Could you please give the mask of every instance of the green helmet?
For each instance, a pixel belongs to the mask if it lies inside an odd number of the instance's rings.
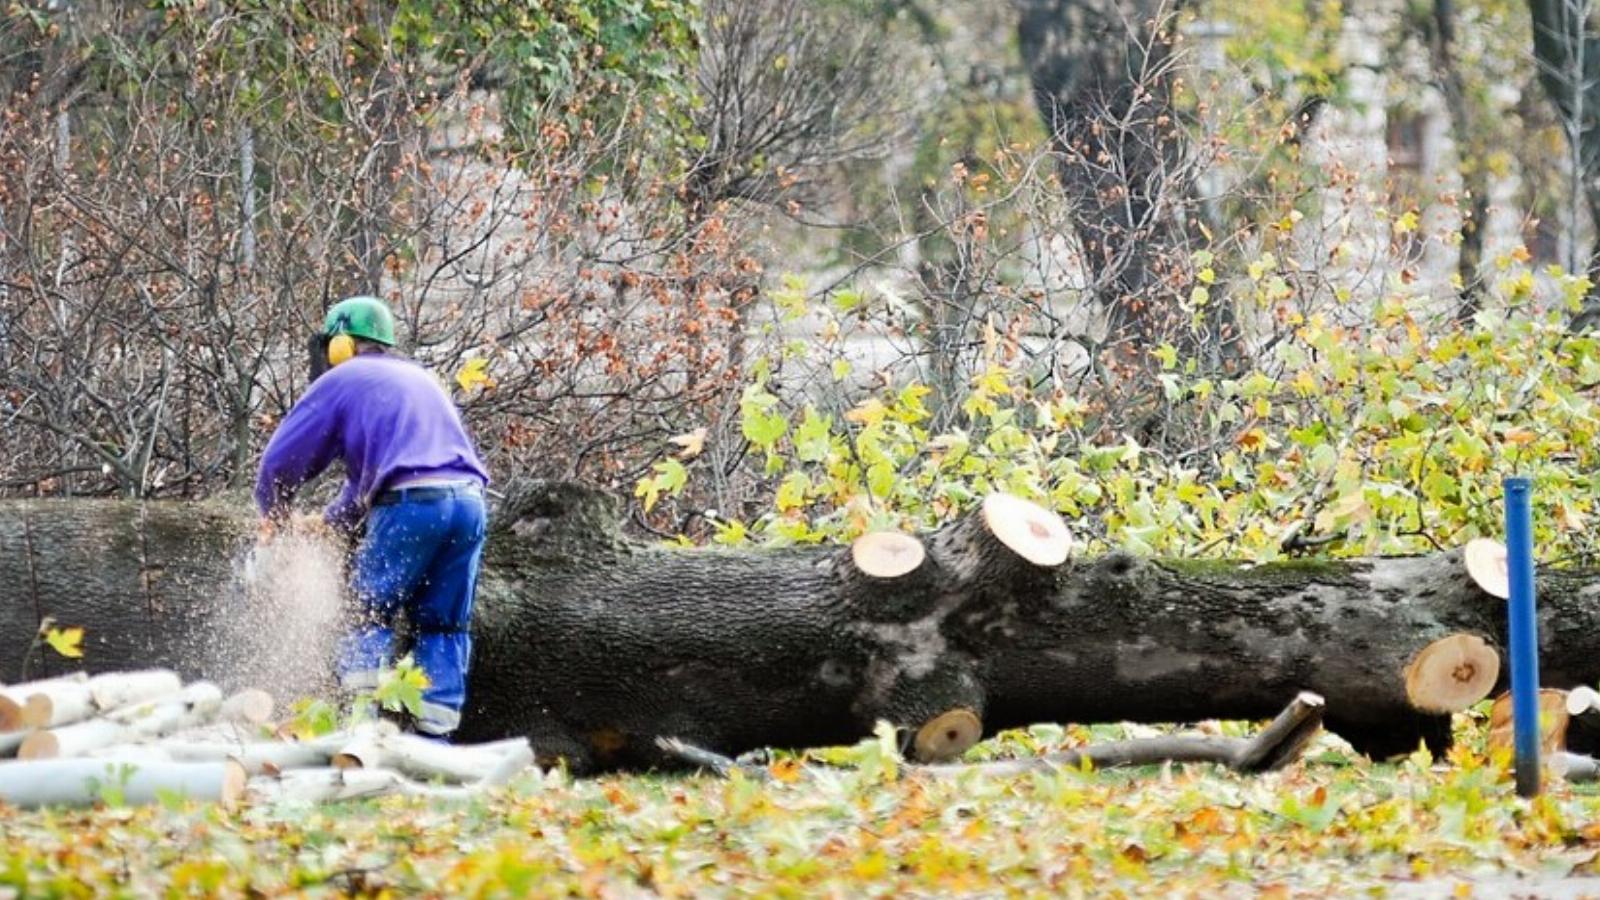
[[[393,314],[385,303],[372,296],[357,296],[342,300],[327,311],[323,332],[328,337],[344,334],[389,346],[395,345],[395,327]]]

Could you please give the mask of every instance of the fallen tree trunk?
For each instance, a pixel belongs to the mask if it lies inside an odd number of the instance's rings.
[[[668,734],[717,752],[854,742],[883,717],[903,727],[912,754],[931,761],[957,754],[982,734],[1039,721],[1186,722],[1210,718],[1270,719],[1303,689],[1326,697],[1325,726],[1374,756],[1413,750],[1421,739],[1441,750],[1449,740],[1448,710],[1503,684],[1504,602],[1478,588],[1458,551],[1408,558],[1267,564],[1137,558],[1126,554],[1070,560],[1058,518],[1005,499],[920,541],[920,554],[899,537],[850,548],[811,547],[776,550],[680,550],[636,543],[621,535],[617,501],[577,485],[521,482],[495,508],[474,621],[474,661],[462,741],[526,735],[542,758],[564,757],[578,770],[657,765],[667,761],[653,739]],[[13,678],[42,615],[86,629],[84,662],[96,671],[160,665],[232,686],[206,648],[240,601],[234,570],[252,531],[248,514],[208,505],[28,501],[0,503],[0,585],[13,586],[0,604],[0,678]],[[1598,572],[1540,571],[1542,675],[1550,687],[1600,682]]]

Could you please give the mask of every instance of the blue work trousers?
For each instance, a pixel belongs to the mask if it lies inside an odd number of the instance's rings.
[[[415,633],[414,659],[431,683],[423,693],[421,715],[415,725],[418,731],[443,737],[459,726],[471,654],[470,621],[486,529],[486,513],[481,491],[475,487],[432,487],[401,491],[399,501],[374,505],[367,518],[367,530],[353,560],[352,587],[359,606],[359,621],[341,644],[337,668],[341,683],[348,690],[369,690],[377,685],[378,672],[392,662],[395,638],[394,621],[404,611]]]

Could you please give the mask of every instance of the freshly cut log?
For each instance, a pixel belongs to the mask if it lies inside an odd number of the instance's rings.
[[[250,688],[238,692],[227,698],[217,715],[220,720],[225,721],[261,725],[270,721],[274,708],[274,697],[262,689]]]
[[[202,763],[122,762],[114,758],[13,762],[0,765],[0,803],[26,809],[48,806],[88,806],[114,799],[128,805],[150,804],[172,793],[199,801],[217,802],[229,809],[236,804],[247,782],[243,768],[234,762]]]
[[[1571,783],[1589,783],[1600,779],[1600,761],[1589,755],[1559,751],[1552,754],[1549,758],[1548,766],[1551,772]]]
[[[279,776],[260,776],[250,779],[246,792],[247,801],[254,803],[326,803],[393,795],[418,796],[444,800],[464,800],[480,794],[487,788],[496,786],[485,781],[469,786],[456,787],[421,785],[392,770],[331,767],[319,769],[299,769],[282,772]],[[509,765],[494,773],[495,777],[508,778]]]
[[[138,701],[107,712],[104,716],[52,729],[36,731],[24,739],[18,750],[21,759],[45,759],[78,757],[103,748],[169,734],[185,727],[204,724],[222,703],[220,690],[210,683],[198,682],[169,697],[151,701]],[[104,694],[108,698],[136,696],[140,690]],[[146,687],[153,690],[156,682],[150,680]]]
[[[245,797],[249,803],[328,803],[375,797],[405,792],[406,780],[394,771],[372,769],[331,767],[284,771],[279,776],[260,776],[249,779]]]
[[[89,759],[113,759],[120,764],[137,765],[145,765],[153,763],[170,763],[190,760],[178,760],[164,747],[154,744],[117,744],[88,751],[82,758]],[[211,762],[224,762],[227,758],[219,758]]]
[[[88,684],[63,681],[37,687],[26,696],[21,713],[22,724],[30,728],[48,728],[74,723],[91,717],[97,710]]]
[[[86,673],[80,671],[66,675],[23,683],[0,688],[0,733],[23,730],[28,727],[23,719],[23,712],[29,697],[37,692],[54,688],[60,685],[79,684],[86,682],[88,677]]]
[[[1499,655],[1476,634],[1453,634],[1435,641],[1422,649],[1405,668],[1406,694],[1413,707],[1424,712],[1449,713],[1464,710],[1489,695],[1498,679],[1500,664]]]
[[[1547,756],[1567,748],[1566,738],[1571,717],[1567,711],[1567,692],[1545,688],[1538,692],[1541,755]],[[1501,750],[1512,752],[1514,748],[1513,705],[1510,693],[1506,692],[1496,698],[1490,709],[1489,727],[1486,744],[1490,751]]]
[[[509,754],[517,755],[529,746],[525,739],[499,751],[487,751],[477,746],[444,744],[415,735],[403,733],[371,736],[354,741],[332,757],[331,764],[337,768],[392,768],[408,776],[425,780],[441,778],[460,783],[479,782]]]
[[[52,729],[32,732],[21,744],[17,754],[19,759],[30,760],[60,759],[80,757],[94,750],[134,741],[138,736],[130,726],[105,718],[97,718]]]
[[[384,757],[384,752],[376,736],[369,734],[364,734],[353,739],[332,756],[331,765],[339,769],[374,769],[381,768]]]
[[[1270,718],[1296,690],[1312,690],[1326,698],[1326,726],[1374,757],[1449,746],[1449,715],[1418,708],[1407,690],[1406,669],[1428,645],[1453,635],[1475,636],[1500,655],[1506,646],[1505,604],[1478,586],[1458,549],[1418,557],[1252,563],[1143,558],[1123,553],[1078,558],[1059,519],[1014,498],[990,499],[975,513],[920,538],[926,558],[912,573],[889,579],[866,576],[841,547],[682,550],[639,543],[622,536],[620,501],[579,485],[511,480],[493,510],[474,622],[474,656],[460,742],[527,736],[542,761],[564,758],[577,772],[676,764],[653,740],[665,734],[730,755],[758,748],[854,743],[885,718],[912,736],[950,709],[970,709],[986,733],[1036,722],[1169,722]],[[246,512],[216,506],[69,501],[0,502],[0,584],[29,585],[26,602],[0,606],[0,669],[21,657],[42,613],[87,630],[86,664],[98,670],[157,665],[227,683],[202,666],[237,597],[232,561],[250,541],[253,524]],[[1548,688],[1600,683],[1600,571],[1547,568],[1540,571],[1541,673]]]
[[[87,683],[95,707],[101,711],[107,711],[177,693],[183,688],[183,681],[176,672],[164,669],[154,669],[145,671],[125,672],[112,672],[93,677]]]
[[[280,771],[294,769],[324,767],[329,765],[331,753],[327,747],[303,742],[260,742],[240,743],[211,742],[205,743],[173,741],[156,745],[176,761],[195,762],[216,762],[232,759],[240,763],[252,777],[273,770]]]
[[[473,787],[481,789],[499,787],[507,784],[518,775],[535,765],[535,753],[524,738],[521,742],[501,751],[499,759]]]
[[[112,711],[107,718],[127,724],[138,737],[149,738],[173,734],[185,728],[203,724],[210,720],[222,705],[223,700],[221,690],[215,685],[208,682],[196,682],[186,687],[175,697]]]

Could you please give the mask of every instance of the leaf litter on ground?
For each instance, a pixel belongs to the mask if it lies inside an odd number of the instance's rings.
[[[1329,735],[1320,736],[1303,761],[1279,772],[1244,777],[1207,764],[1101,771],[1066,769],[1005,778],[973,775],[930,778],[903,764],[883,736],[806,755],[774,754],[768,779],[690,775],[628,775],[574,780],[559,770],[523,778],[508,789],[458,803],[401,797],[328,806],[256,806],[233,813],[176,799],[151,807],[25,813],[0,808],[0,896],[217,895],[648,896],[900,896],[1001,895],[1226,897],[1600,895],[1600,808],[1600,790],[1553,781],[1534,801],[1516,798],[1504,758],[1485,758],[1482,720],[1458,715],[1458,746],[1442,761],[1420,751],[1396,762],[1372,763]],[[1110,727],[1042,726],[1004,733],[969,752],[968,760],[1037,754],[1112,736]]]

